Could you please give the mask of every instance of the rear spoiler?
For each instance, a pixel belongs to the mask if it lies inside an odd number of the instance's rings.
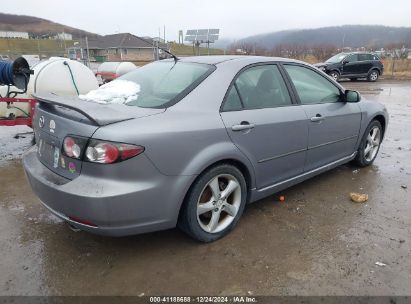
[[[131,112],[121,111],[117,108],[110,104],[103,104],[82,100],[75,96],[60,96],[50,93],[40,94],[33,94],[33,97],[38,100],[38,102],[51,105],[58,106],[73,110],[81,114],[91,121],[94,124],[98,126],[102,126],[117,122],[128,120],[135,118],[135,116]]]

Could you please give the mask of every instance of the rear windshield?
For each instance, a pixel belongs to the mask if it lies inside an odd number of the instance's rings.
[[[144,66],[124,75],[121,77],[85,95],[79,97],[83,99],[103,103],[120,103],[133,106],[152,108],[164,108],[172,105],[180,100],[206,78],[210,73],[214,71],[215,66],[211,65],[194,63],[167,61],[159,61]]]

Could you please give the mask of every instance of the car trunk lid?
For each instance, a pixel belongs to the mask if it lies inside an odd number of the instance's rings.
[[[163,113],[165,109],[142,108],[117,104],[101,104],[82,100],[76,97],[64,97],[51,94],[35,95],[35,97],[38,101],[33,122],[33,127],[35,132],[36,142],[38,149],[38,157],[41,162],[52,171],[60,175],[69,179],[73,179],[80,175],[82,166],[82,160],[70,158],[66,156],[62,153],[63,141],[66,136],[82,137],[85,143],[91,138],[96,130],[107,125],[123,121]]]

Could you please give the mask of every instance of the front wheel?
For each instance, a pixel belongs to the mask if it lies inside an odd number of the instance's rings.
[[[379,77],[379,72],[376,70],[372,70],[368,75],[367,79],[369,80],[367,81],[373,82],[377,81]]]
[[[235,227],[243,212],[246,203],[247,195],[247,188],[245,180],[240,170],[233,166],[228,164],[223,164],[212,168],[203,173],[193,184],[187,196],[179,216],[178,227],[193,238],[203,242],[212,242],[226,235]]]
[[[374,119],[367,128],[362,139],[358,150],[357,155],[355,160],[356,164],[362,167],[368,166],[373,163],[378,153],[382,140],[383,136],[383,132],[382,127],[380,122]]]
[[[336,81],[338,81],[340,77],[340,74],[336,71],[331,71],[329,75]]]

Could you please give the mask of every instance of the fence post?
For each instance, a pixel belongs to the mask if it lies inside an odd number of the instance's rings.
[[[395,56],[392,61],[392,70],[391,73],[392,71],[392,76],[394,76],[395,61]]]

